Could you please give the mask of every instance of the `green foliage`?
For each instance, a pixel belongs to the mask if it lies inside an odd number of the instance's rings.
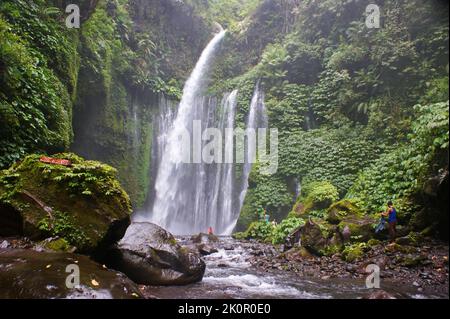
[[[369,248],[367,244],[365,243],[355,243],[357,244],[346,245],[342,253],[343,258],[348,262],[353,262],[358,259],[360,259],[364,256],[364,252]]]
[[[0,5],[0,137],[2,141],[0,145],[0,168],[7,167],[28,152],[64,150],[68,147],[72,139],[71,115],[72,111],[72,96],[75,91],[77,78],[76,74],[78,62],[76,54],[76,44],[70,31],[59,24],[57,20],[42,13],[43,1],[32,2],[21,0],[18,1],[3,1]]]
[[[370,210],[377,211],[383,209],[388,199],[397,199],[411,195],[420,188],[424,181],[430,174],[435,173],[436,167],[442,167],[446,163],[449,141],[449,132],[448,127],[449,115],[448,111],[449,103],[445,102],[424,106],[415,106],[417,117],[412,126],[413,132],[409,138],[409,143],[402,145],[383,156],[366,170],[362,174],[350,190],[347,196],[351,198],[361,198]]]
[[[446,76],[441,78],[435,79],[427,83],[428,90],[425,96],[421,100],[423,105],[436,103],[441,102],[445,102],[449,100],[449,78],[450,77]]]
[[[339,198],[339,194],[337,189],[334,185],[327,181],[315,181],[317,182],[312,182],[304,186],[303,190],[306,195],[306,202],[317,203],[330,202],[334,202]]]
[[[40,230],[47,232],[52,236],[59,236],[67,240],[70,244],[82,249],[89,243],[89,239],[81,228],[76,226],[72,217],[66,213],[55,211],[52,216],[53,218],[48,217],[41,220],[38,224]]]
[[[232,236],[236,239],[253,239],[258,241],[271,243],[275,245],[284,243],[286,238],[292,231],[301,226],[305,224],[305,220],[295,217],[291,217],[293,218],[284,219],[280,224],[274,225],[265,221],[256,221],[251,223],[245,232],[236,233]]]
[[[297,131],[300,127],[307,128],[307,121],[306,117],[308,117],[310,97],[310,88],[304,85],[300,85],[285,83],[281,87],[275,86],[270,91],[270,95],[268,95],[266,105],[268,110],[268,114],[272,124],[284,133]]]
[[[302,184],[306,184],[310,181],[327,180],[337,187],[341,194],[345,193],[351,186],[358,176],[359,171],[375,160],[379,155],[381,145],[377,145],[367,137],[362,128],[356,127],[343,127],[338,130],[324,128],[305,132],[299,130],[290,134],[280,135],[280,144],[279,148],[280,162],[279,172],[286,176],[298,176],[302,178]]]
[[[258,240],[264,242],[270,242],[272,241],[273,231],[273,227],[271,223],[268,223],[264,221],[258,221],[260,222],[255,222],[251,223],[249,227],[246,231],[244,237],[246,239],[253,239]]]
[[[276,176],[269,176],[261,175],[259,171],[259,165],[255,164],[252,169],[249,179],[250,187],[247,194],[242,211],[241,216],[238,222],[238,229],[242,230],[247,228],[250,222],[257,219],[257,212],[265,209],[272,219],[278,220],[284,217],[282,212],[292,205],[293,195],[289,193],[287,186],[283,179]]]
[[[209,21],[216,22],[227,28],[236,28],[238,23],[246,18],[256,9],[257,5],[261,3],[262,0],[248,0],[244,1],[238,0],[211,0],[205,1],[187,0],[186,2],[194,7],[199,14],[205,19]]]
[[[285,219],[279,224],[274,228],[272,235],[272,244],[283,244],[290,233],[299,227],[304,225],[305,223],[304,219],[293,217],[295,218],[289,218]]]

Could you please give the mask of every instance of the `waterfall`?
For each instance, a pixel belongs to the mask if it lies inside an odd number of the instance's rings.
[[[165,137],[161,141],[164,146],[159,159],[154,190],[154,198],[151,210],[145,215],[145,219],[155,223],[176,234],[191,234],[197,232],[205,232],[209,227],[213,227],[218,234],[224,232],[224,216],[222,211],[228,202],[222,198],[228,190],[220,188],[225,182],[222,178],[230,178],[230,167],[222,164],[188,164],[182,163],[182,150],[184,146],[179,138],[186,129],[193,135],[193,120],[199,120],[207,127],[225,126],[225,115],[223,115],[217,124],[214,117],[217,112],[217,101],[212,98],[202,97],[205,79],[216,51],[227,31],[222,31],[213,38],[203,52],[183,90],[183,96],[179,105],[177,114]],[[234,113],[237,91],[226,97],[221,105],[229,108],[223,111],[234,119]]]
[[[234,145],[234,134],[226,134],[227,130],[235,128],[235,121],[238,90],[225,94],[220,102],[216,98],[204,96],[205,79],[218,46],[225,35],[224,30],[213,38],[202,54],[183,90],[183,96],[177,110],[170,106],[167,100],[161,98],[159,114],[154,119],[153,161],[152,165],[154,186],[150,192],[146,211],[134,216],[134,221],[149,221],[157,224],[176,235],[187,235],[207,231],[210,226],[217,235],[230,235],[236,225],[248,186],[248,178],[252,165],[250,160],[256,156],[256,149],[247,147],[247,159],[243,168],[243,179],[236,180],[236,167],[232,158],[228,158],[227,145]],[[225,146],[221,140],[222,153],[213,155],[222,160],[211,163],[204,163],[198,155],[211,140],[206,140],[193,122],[201,123],[201,129],[214,128],[225,138]],[[267,126],[264,109],[264,95],[257,84],[251,105],[246,128],[256,129],[260,122]],[[191,163],[185,163],[185,154],[182,155],[186,141],[179,138],[187,131],[194,140],[189,148]],[[195,151],[200,147],[200,152]]]
[[[247,129],[256,129],[259,127],[267,127],[267,117],[265,109],[264,97],[264,93],[260,90],[260,86],[258,81],[251,102],[249,116],[247,120]],[[255,147],[247,147],[247,158],[245,161],[243,169],[241,192],[239,197],[240,205],[240,210],[242,209],[246,195],[249,184],[248,180],[252,168],[252,164],[257,155]]]
[[[218,210],[219,214],[220,222],[222,226],[222,234],[228,235],[231,234],[236,224],[240,211],[240,207],[236,207],[234,199],[235,186],[234,165],[232,160],[230,161],[225,160],[223,165],[222,183],[222,191],[220,188],[218,183],[215,197],[221,205]],[[226,128],[234,128],[235,124],[235,117],[237,102],[237,96],[238,92],[236,89],[227,97],[225,105],[227,110],[226,123]],[[233,135],[226,136],[225,145],[233,145]],[[221,202],[220,200],[219,195],[223,196]]]

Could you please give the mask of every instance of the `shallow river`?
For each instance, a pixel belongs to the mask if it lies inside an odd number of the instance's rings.
[[[262,272],[251,266],[248,261],[250,257],[249,250],[243,243],[237,242],[230,238],[221,238],[221,242],[215,246],[219,249],[217,253],[204,257],[207,267],[203,281],[196,284],[180,287],[148,287],[154,297],[168,299],[226,299],[230,298],[237,299],[328,299],[332,298],[343,299],[352,298],[350,299],[362,298],[370,294],[363,280],[339,279],[320,280],[316,279],[305,279],[293,273],[278,271]],[[439,296],[422,296],[409,287],[404,287],[383,282],[382,289],[398,298],[439,298]]]

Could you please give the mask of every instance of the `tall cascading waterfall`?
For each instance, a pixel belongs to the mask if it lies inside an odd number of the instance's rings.
[[[256,85],[254,93],[251,102],[249,115],[247,121],[247,129],[251,129],[266,128],[268,124],[267,121],[264,98],[264,92],[260,90],[260,86],[259,81]],[[254,145],[247,145],[246,150],[246,157],[247,157],[243,166],[242,182],[241,191],[239,197],[240,204],[239,205],[239,210],[241,210],[243,206],[248,188],[249,184],[248,180],[252,167],[257,155],[256,148]]]
[[[149,221],[157,224],[177,235],[187,235],[207,231],[210,226],[217,235],[230,235],[236,225],[243,202],[240,197],[245,195],[248,184],[247,180],[252,166],[251,162],[244,164],[243,180],[236,180],[236,167],[232,158],[227,157],[226,152],[222,152],[221,163],[204,163],[202,159],[195,159],[195,143],[196,128],[193,121],[199,121],[202,129],[211,128],[218,129],[225,140],[225,145],[221,142],[222,151],[227,150],[227,145],[234,145],[234,135],[226,134],[226,129],[234,129],[235,123],[238,90],[226,94],[220,102],[215,98],[203,96],[206,77],[218,46],[225,35],[225,31],[221,31],[206,47],[185,86],[182,99],[177,110],[169,105],[169,101],[161,99],[159,113],[154,120],[156,124],[153,145],[153,160],[152,169],[158,172],[153,178],[155,184],[149,196],[149,203],[145,212],[134,216],[134,221]],[[251,106],[247,124],[247,128],[256,128],[261,121],[264,107],[263,96],[257,84]],[[192,163],[184,163],[182,150],[185,150],[181,136],[188,131],[192,144],[190,150]],[[206,144],[212,141],[200,139],[200,155]],[[256,152],[255,148],[246,150],[251,159]]]
[[[160,155],[157,175],[154,189],[153,204],[145,219],[153,222],[176,234],[189,234],[197,232],[204,232],[209,227],[214,227],[219,234],[224,231],[224,220],[228,219],[218,210],[227,206],[228,201],[221,198],[226,192],[217,185],[225,183],[222,179],[229,179],[230,168],[225,165],[197,163],[193,164],[183,163],[183,142],[180,138],[186,130],[193,136],[193,123],[197,120],[207,127],[217,127],[213,125],[225,125],[225,116],[222,116],[222,123],[214,123],[217,104],[215,99],[202,97],[205,79],[216,51],[227,31],[222,31],[215,36],[207,46],[203,52],[184,88],[182,98],[178,108],[177,114],[165,137],[160,142],[165,144]],[[233,113],[236,105],[236,92],[232,92],[225,100],[228,107],[227,114]],[[234,120],[234,113],[229,116]],[[142,214],[139,219],[143,219]]]
[[[233,162],[213,163],[178,164],[172,163],[175,167],[172,173],[170,182],[173,187],[170,194],[175,193],[171,200],[165,200],[161,195],[158,188],[161,170],[166,168],[163,160],[165,151],[170,147],[170,131],[173,127],[175,111],[166,101],[162,101],[158,118],[158,124],[155,130],[156,135],[153,147],[153,168],[158,170],[154,192],[151,196],[153,204],[148,207],[149,214],[140,215],[135,217],[135,221],[149,220],[160,225],[175,234],[187,234],[203,232],[212,226],[216,233],[221,235],[230,234],[234,227],[239,213],[239,204],[235,199],[235,190],[239,191],[235,179],[235,168]],[[203,97],[196,100],[196,106],[193,112],[193,117],[201,122],[204,127],[216,128],[229,140],[225,143],[233,143],[233,135],[226,136],[225,129],[234,128],[235,116],[237,101],[237,90],[230,94],[226,94],[220,103],[214,98]],[[156,210],[158,206],[162,210]]]

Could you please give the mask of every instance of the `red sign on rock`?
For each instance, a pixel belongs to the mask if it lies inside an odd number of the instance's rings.
[[[58,159],[47,157],[41,157],[40,160],[40,162],[57,165],[70,166],[72,165],[71,161],[63,159]]]

